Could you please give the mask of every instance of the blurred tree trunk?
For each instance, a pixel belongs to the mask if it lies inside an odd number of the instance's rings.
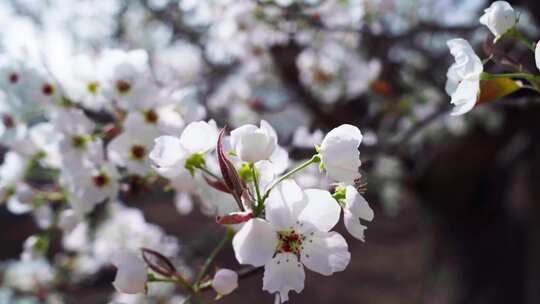
[[[434,260],[438,265],[437,269],[456,269],[454,283],[458,290],[456,303],[470,304],[483,303],[540,303],[539,281],[540,233],[539,203],[540,199],[540,176],[536,168],[540,169],[540,107],[511,108],[506,111],[506,120],[499,134],[489,134],[480,130],[475,130],[464,137],[440,147],[440,151],[429,162],[416,181],[416,187],[424,206],[432,214]]]

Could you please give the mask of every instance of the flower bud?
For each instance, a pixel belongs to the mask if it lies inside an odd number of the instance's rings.
[[[212,286],[217,293],[221,295],[227,295],[234,291],[238,286],[238,274],[234,271],[227,269],[220,269],[215,275],[212,281]]]
[[[259,128],[250,124],[239,127],[231,132],[231,146],[242,161],[251,162],[255,162],[268,159],[272,154],[277,146],[277,135],[275,131],[266,121],[262,120]]]
[[[514,10],[508,2],[504,1],[494,1],[489,8],[485,9],[484,14],[480,19],[480,23],[485,25],[496,37],[496,39],[500,37],[507,32],[516,24],[517,18]]]
[[[144,293],[147,280],[147,270],[144,261],[135,254],[130,252],[123,252],[118,254],[114,257],[112,262],[117,268],[117,273],[113,285],[119,293],[120,292],[129,294]]]
[[[320,149],[320,153],[324,167],[329,177],[339,182],[345,182],[351,184],[354,180],[360,176],[358,169],[361,165],[358,148],[362,140],[362,135],[359,129],[353,125],[344,124],[330,131],[324,138]]]

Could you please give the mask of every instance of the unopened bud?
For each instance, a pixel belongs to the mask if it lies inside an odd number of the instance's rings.
[[[238,286],[238,274],[234,271],[227,269],[220,269],[215,275],[212,281],[212,286],[217,293],[221,295],[227,295],[234,291]]]

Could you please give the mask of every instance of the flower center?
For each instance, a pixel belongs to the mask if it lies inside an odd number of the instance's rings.
[[[19,75],[15,73],[11,73],[8,78],[10,83],[12,84],[16,84],[17,83],[19,79]]]
[[[327,85],[332,80],[331,75],[330,75],[323,70],[318,68],[315,68],[313,72],[313,77],[316,82],[321,84],[323,85]]]
[[[93,181],[95,186],[99,188],[102,188],[108,185],[110,181],[110,179],[106,173],[102,172],[99,173],[99,174],[93,177]]]
[[[302,249],[303,249],[302,245],[305,239],[303,235],[296,233],[294,229],[290,231],[278,231],[278,252],[283,253],[293,253],[299,255]]]
[[[15,126],[15,122],[12,116],[5,114],[4,114],[2,118],[2,122],[4,126],[8,129],[16,127]]]
[[[145,112],[144,113],[144,118],[146,122],[150,124],[156,124],[159,118],[158,114],[153,110],[149,110]]]
[[[119,93],[124,94],[128,93],[131,88],[131,84],[126,81],[122,80],[118,80],[116,83],[116,87]]]
[[[45,83],[42,87],[42,93],[47,96],[49,96],[53,94],[54,92],[54,88],[51,84],[47,83]]]
[[[75,135],[71,137],[71,143],[74,148],[82,150],[83,149],[86,147],[86,139],[84,136],[80,135]]]
[[[89,82],[87,85],[87,89],[90,93],[95,95],[97,92],[98,87],[98,83],[94,81],[93,82]]]
[[[140,145],[135,145],[131,147],[130,153],[132,158],[136,160],[143,160],[146,154],[146,149],[144,146]]]

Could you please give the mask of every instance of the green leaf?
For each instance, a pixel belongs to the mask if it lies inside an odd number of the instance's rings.
[[[195,174],[195,169],[205,167],[205,163],[204,156],[202,153],[197,153],[192,155],[187,159],[186,160],[184,166],[190,173],[193,177]]]

